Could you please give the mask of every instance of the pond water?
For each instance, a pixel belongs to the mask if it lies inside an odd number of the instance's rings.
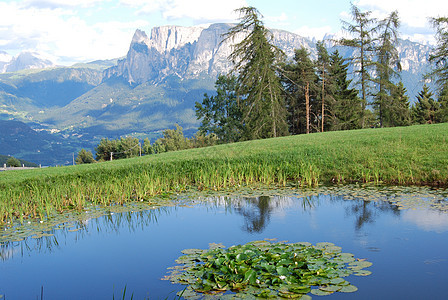
[[[331,242],[341,247],[343,252],[353,253],[357,258],[364,258],[374,264],[367,269],[373,273],[367,277],[350,276],[346,279],[359,288],[357,292],[348,294],[338,293],[325,297],[330,299],[446,299],[448,292],[448,202],[447,192],[418,188],[384,188],[334,187],[308,191],[286,190],[273,197],[274,192],[255,192],[258,195],[179,197],[178,205],[134,212],[108,213],[101,217],[69,222],[55,230],[46,231],[52,236],[28,237],[22,241],[8,242],[4,236],[1,242],[0,280],[0,295],[7,299],[54,299],[123,299],[123,290],[126,286],[126,299],[150,299],[174,299],[177,292],[183,290],[184,286],[161,280],[178,257],[182,255],[181,250],[189,248],[207,249],[210,243],[221,243],[227,247],[256,240],[271,239],[286,240],[292,242]]]

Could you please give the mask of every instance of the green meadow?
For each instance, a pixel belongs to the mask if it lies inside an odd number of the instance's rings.
[[[223,190],[262,185],[282,186],[291,185],[298,187],[359,182],[366,183],[396,185],[423,185],[448,186],[448,123],[443,124],[319,133],[252,141],[165,153],[123,160],[85,165],[17,171],[0,172],[0,223],[36,218],[44,219],[59,212],[70,210],[81,210],[90,205],[121,205],[130,201],[157,201],[153,197],[186,191]]]

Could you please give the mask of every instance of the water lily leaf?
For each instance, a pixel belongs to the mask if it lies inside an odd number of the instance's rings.
[[[339,277],[335,278],[330,281],[331,284],[340,285],[346,282],[347,282],[347,281]]]
[[[356,268],[361,269],[366,268],[372,266],[372,263],[367,261],[356,261],[349,264],[349,268],[353,269]]]
[[[332,294],[333,292],[324,291],[320,289],[312,289],[311,292],[311,294],[318,296],[326,296]]]
[[[245,271],[244,280],[245,282],[249,282],[250,284],[254,284],[256,283],[257,275],[256,271],[252,269],[251,269],[246,272]]]
[[[276,268],[277,273],[280,275],[287,275],[289,274],[289,270],[286,268],[282,266],[280,266]]]
[[[302,294],[306,294],[310,292],[311,290],[312,289],[308,286],[302,285],[298,285],[290,284],[292,285],[288,285],[287,287],[289,291]]]
[[[352,285],[346,285],[348,286],[343,286],[339,291],[339,292],[348,293],[355,292],[359,289],[356,286]]]
[[[282,259],[278,261],[277,265],[289,265],[293,264],[293,261],[289,259]]]
[[[198,249],[185,249],[181,251],[184,254],[188,254],[186,255],[193,254],[202,254],[204,250]]]
[[[332,243],[328,242],[321,242],[316,244],[316,248],[321,249],[328,247],[331,247],[336,246]]]
[[[355,272],[354,275],[357,276],[367,276],[372,274],[372,272],[367,270],[359,270]]]
[[[338,291],[342,288],[341,286],[333,285],[327,285],[329,286],[319,287],[320,291],[321,290],[328,292],[334,292]]]

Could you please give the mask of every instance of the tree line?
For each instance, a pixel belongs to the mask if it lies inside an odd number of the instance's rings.
[[[438,46],[430,56],[429,60],[435,67],[426,79],[435,79],[437,83],[438,93],[432,93],[426,84],[418,96],[414,105],[410,105],[406,90],[400,80],[401,67],[397,49],[399,35],[398,31],[400,24],[398,12],[394,11],[385,18],[380,20],[372,17],[370,11],[363,12],[352,4],[352,22],[343,22],[343,29],[351,36],[333,42],[343,47],[347,47],[353,50],[353,56],[345,60],[337,50],[330,54],[322,41],[317,43],[317,58],[313,60],[308,50],[304,48],[296,49],[293,59],[288,60],[280,49],[272,44],[272,34],[264,27],[261,15],[255,7],[245,7],[238,10],[240,14],[240,23],[230,29],[223,39],[234,39],[244,34],[245,38],[235,45],[229,59],[235,64],[231,73],[219,76],[215,84],[217,92],[214,96],[205,95],[202,103],[196,102],[196,114],[201,123],[199,130],[205,134],[215,133],[221,142],[230,142],[305,133],[377,127],[388,127],[430,123],[448,122],[447,50],[448,46],[447,18],[431,19],[437,31]],[[348,75],[350,65],[354,71],[353,81]]]
[[[168,129],[164,130],[162,136],[156,140],[151,144],[150,140],[146,138],[142,141],[135,137],[129,136],[110,140],[106,138],[101,139],[100,143],[95,148],[95,158],[92,152],[82,149],[79,151],[76,159],[76,164],[84,164],[107,161],[161,153],[165,152],[204,147],[212,146],[218,144],[218,137],[214,134],[204,135],[198,131],[192,138],[184,137],[183,128],[176,124],[175,129]]]

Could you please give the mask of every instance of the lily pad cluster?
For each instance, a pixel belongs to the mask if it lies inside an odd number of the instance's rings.
[[[351,284],[343,278],[352,274],[360,276],[365,276],[371,274],[366,268],[373,264],[363,259],[356,259],[353,254],[341,252],[341,248],[331,243],[319,243],[314,246],[305,242],[295,243],[260,241],[255,241],[243,245],[233,246],[227,249],[221,245],[213,244],[208,250],[194,249],[189,249],[181,251],[185,254],[175,261],[180,265],[171,268],[171,274],[165,278],[173,283],[189,285],[187,289],[182,292],[182,297],[193,299],[205,294],[212,295],[218,295],[220,299],[236,297],[241,298],[248,297],[277,298],[275,297],[310,299],[309,293],[316,295],[327,295],[337,292],[349,293],[357,291],[357,287]]]

